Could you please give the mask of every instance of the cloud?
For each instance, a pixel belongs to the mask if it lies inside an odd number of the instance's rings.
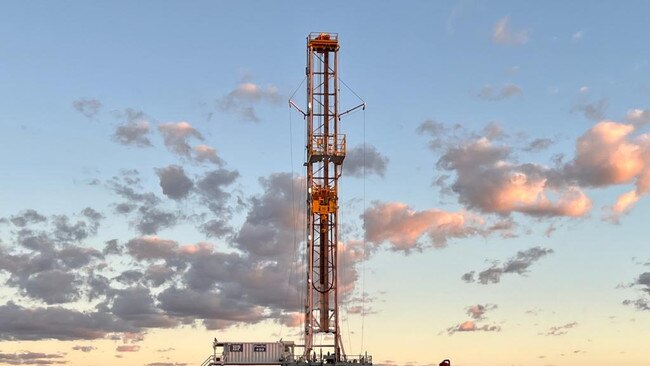
[[[17,215],[13,215],[8,219],[12,224],[18,227],[24,227],[31,224],[38,224],[47,221],[47,217],[38,213],[36,210],[28,209],[23,211]]]
[[[41,299],[47,304],[56,304],[72,302],[80,298],[80,294],[78,289],[79,281],[74,274],[55,269],[37,273],[29,277],[18,280],[18,284],[24,291],[24,295],[37,299]]]
[[[67,215],[54,215],[49,219],[38,218],[39,227],[21,227],[16,231],[12,231],[9,237],[9,249],[0,246],[0,272],[5,272],[9,275],[5,283],[10,287],[18,288],[22,296],[52,304],[66,303],[78,300],[81,294],[79,289],[80,281],[74,271],[94,263],[103,258],[103,254],[96,249],[80,246],[82,241],[95,235],[99,225],[99,221],[103,216],[91,208],[86,208],[78,215],[80,219],[73,225]],[[23,219],[31,215],[12,216],[19,224],[23,224]]]
[[[11,302],[0,306],[0,321],[3,325],[0,329],[0,340],[39,340],[52,339],[65,340],[86,339],[91,340],[105,337],[108,333],[134,331],[135,327],[124,322],[109,314],[101,312],[84,313],[59,307],[40,307],[26,308]]]
[[[497,325],[483,324],[478,323],[486,320],[485,314],[489,311],[499,308],[496,304],[477,304],[467,307],[465,310],[466,314],[472,318],[471,319],[445,329],[448,335],[452,335],[459,332],[501,332],[501,327]]]
[[[113,297],[110,305],[111,313],[123,320],[128,321],[136,327],[157,328],[172,328],[179,324],[178,320],[164,313],[156,307],[154,300],[149,289],[142,287],[134,287],[116,291]]]
[[[179,215],[177,212],[172,212],[152,207],[141,206],[139,210],[139,216],[132,221],[135,225],[136,230],[143,235],[150,235],[155,234],[164,229],[173,227],[178,223]]]
[[[581,112],[585,118],[596,121],[599,121],[605,118],[605,114],[609,104],[608,100],[605,98],[603,98],[591,103],[584,102],[578,104],[571,109],[572,112]],[[582,93],[582,87],[581,90]]]
[[[482,221],[477,217],[468,213],[458,212],[447,212],[435,209],[420,211],[416,211],[405,204],[396,202],[386,203],[374,201],[371,206],[363,213],[362,217],[366,225],[365,230],[366,240],[377,245],[383,242],[389,242],[394,250],[409,251],[421,247],[420,238],[426,235],[429,240],[429,244],[436,247],[444,246],[449,238],[461,238],[474,235],[480,232],[479,227]]]
[[[365,174],[370,175],[374,174],[380,177],[384,177],[389,159],[378,151],[375,146],[368,144],[365,145],[361,144],[351,149],[347,152],[345,160],[343,164],[343,174],[347,176],[351,176],[359,178]]]
[[[76,345],[75,346],[71,348],[74,350],[79,351],[86,353],[96,350],[96,347],[92,346],[88,346]]]
[[[123,171],[121,176],[115,176],[107,183],[107,187],[126,201],[115,205],[116,212],[127,215],[132,215],[132,219],[130,223],[141,235],[149,235],[154,234],[163,229],[175,226],[182,217],[179,212],[171,211],[160,208],[161,199],[151,192],[139,192],[140,186],[139,172],[135,171]]]
[[[139,260],[171,259],[175,255],[179,247],[177,241],[162,239],[156,236],[146,236],[132,239],[127,242],[126,247],[130,255]]]
[[[89,119],[93,119],[99,112],[102,106],[102,103],[96,99],[89,99],[81,98],[76,100],[72,104],[75,110],[82,114]]]
[[[209,162],[214,164],[220,166],[224,165],[224,160],[217,156],[216,149],[206,145],[198,145],[194,147],[193,146],[194,160],[198,162]]]
[[[517,96],[523,95],[523,92],[521,88],[514,84],[506,84],[501,87],[494,86],[490,85],[486,85],[481,88],[477,95],[480,99],[488,101],[497,101],[511,98]]]
[[[476,320],[481,320],[485,319],[485,313],[491,310],[498,308],[499,307],[495,304],[486,304],[484,305],[480,304],[476,304],[466,308],[466,313],[472,318]]]
[[[267,102],[276,105],[281,104],[283,99],[276,86],[271,85],[265,88],[250,82],[242,82],[226,95],[216,101],[216,105],[221,111],[239,114],[240,120],[244,121],[259,122],[260,120],[256,113],[254,106],[261,102]]]
[[[463,332],[501,332],[501,327],[497,325],[490,325],[486,324],[478,326],[473,320],[468,320],[457,325],[447,328],[447,333],[452,336],[454,333]]]
[[[498,263],[478,273],[477,282],[484,285],[492,283],[499,283],[503,274],[516,274],[523,275],[527,273],[530,266],[543,257],[554,252],[553,250],[539,247],[533,247],[523,251],[520,251],[513,257],[507,260],[504,264],[500,265]],[[461,278],[464,282],[474,282],[475,280],[474,274],[477,272],[472,271],[464,274]]]
[[[642,311],[650,311],[650,272],[645,272],[639,275],[639,276],[631,286],[638,286],[640,291],[643,293],[643,297],[639,298],[635,300],[624,300],[623,303],[625,305],[633,305],[637,310]]]
[[[498,213],[503,215],[518,212],[533,216],[560,216],[579,217],[585,215],[591,207],[591,201],[578,186],[565,184],[558,179],[552,180],[556,172],[544,166],[530,163],[522,164],[514,164],[507,161],[512,157],[508,146],[497,146],[485,137],[470,139],[457,146],[449,147],[438,161],[438,169],[456,172],[456,180],[450,188],[459,195],[459,201],[468,207],[488,213]]]
[[[137,352],[140,350],[140,346],[138,345],[119,345],[121,346],[117,346],[116,351],[119,352]]]
[[[529,40],[529,30],[520,30],[516,31],[511,29],[509,22],[509,17],[503,17],[496,23],[493,29],[492,38],[494,42],[498,44],[509,45],[521,45],[526,44]]]
[[[181,317],[194,317],[211,320],[223,320],[237,322],[256,323],[266,318],[263,312],[263,308],[259,306],[212,292],[200,291],[170,287],[162,292],[158,297],[161,308],[169,314]]]
[[[585,32],[584,30],[580,30],[572,34],[572,40],[575,41],[579,41],[583,39]]]
[[[304,322],[304,313],[300,312],[290,312],[292,313],[287,313],[282,315],[280,318],[280,323],[288,327],[300,327]]]
[[[63,360],[64,356],[60,354],[50,354],[38,352],[22,351],[23,352],[12,353],[0,353],[0,364],[19,365],[39,365],[62,364],[67,364],[69,361]]]
[[[638,127],[646,125],[650,122],[650,110],[644,109],[630,109],[626,114],[625,118],[627,122],[632,124]]]
[[[558,336],[563,335],[567,333],[569,329],[571,329],[577,326],[579,324],[576,322],[572,322],[559,326],[554,326],[550,328],[549,329],[546,334],[548,336]]]
[[[233,184],[240,176],[239,172],[235,170],[228,170],[222,168],[206,172],[202,177],[197,180],[196,187],[198,193],[209,210],[216,214],[222,214],[227,212],[226,204],[231,195],[231,194],[224,189]]]
[[[546,138],[536,138],[527,145],[523,150],[529,152],[539,152],[548,149],[554,142],[553,140]]]
[[[149,122],[143,112],[131,109],[126,109],[125,115],[127,122],[118,126],[112,136],[113,140],[123,145],[141,147],[148,147],[152,146],[151,142],[147,136],[150,134],[150,127]]]
[[[188,143],[189,138],[194,138],[198,140],[203,140],[203,137],[190,123],[183,121],[181,122],[173,123],[165,123],[158,126],[159,131],[163,137],[165,146],[172,152],[186,158],[190,159],[192,150],[192,149]]]
[[[612,208],[612,212],[615,217],[627,211],[644,194],[650,192],[650,135],[644,134],[634,138],[630,136],[635,130],[635,125],[619,123],[612,121],[603,121],[596,124],[577,140],[575,158],[564,168],[564,173],[584,186],[601,187],[635,182],[636,190],[622,194]]]
[[[159,178],[160,186],[164,195],[175,200],[179,200],[187,197],[195,184],[186,176],[183,167],[176,165],[171,165],[166,167],[156,169],[156,173]]]

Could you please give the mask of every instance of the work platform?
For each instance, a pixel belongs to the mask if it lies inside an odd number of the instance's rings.
[[[290,341],[264,342],[220,342],[215,339],[213,343],[213,354],[208,357],[200,366],[251,366],[256,365],[263,366],[267,365],[288,366],[321,366],[325,365],[340,366],[372,366],[372,356],[367,355],[349,356],[345,356],[345,359],[337,360],[335,354],[318,354],[314,353],[308,358],[301,356],[295,356],[295,347],[301,347]]]

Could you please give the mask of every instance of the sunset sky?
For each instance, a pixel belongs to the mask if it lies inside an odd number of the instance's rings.
[[[448,358],[462,366],[535,366],[648,365],[650,357],[650,224],[650,44],[647,39],[650,3],[642,1],[511,2],[507,1],[365,2],[231,1],[1,1],[0,16],[0,365],[198,365],[212,352],[211,341],[302,341],[300,321],[305,230],[305,121],[287,106],[289,97],[304,107],[305,36],[314,31],[338,32],[341,46],[339,54],[342,110],[366,101],[367,109],[346,115],[341,123],[349,145],[341,183],[340,243],[343,341],[347,354],[369,353],[378,366],[427,366]]]

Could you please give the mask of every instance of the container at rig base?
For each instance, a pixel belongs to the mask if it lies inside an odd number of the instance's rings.
[[[291,345],[286,342],[274,342],[270,343],[258,342],[231,342],[219,344],[223,346],[223,364],[238,365],[256,365],[279,364],[285,361],[289,361],[292,356]]]

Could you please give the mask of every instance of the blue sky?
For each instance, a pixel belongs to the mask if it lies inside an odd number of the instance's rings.
[[[263,292],[252,274],[268,275],[282,291],[299,283],[299,259],[290,255],[295,226],[300,249],[304,230],[288,216],[301,210],[305,123],[285,102],[304,78],[306,35],[314,31],[338,32],[340,39],[340,76],[369,106],[342,119],[350,150],[367,143],[366,179],[347,173],[342,178],[343,257],[348,261],[349,308],[364,290],[370,299],[365,319],[351,311],[344,327],[352,351],[360,349],[362,320],[365,349],[375,355],[375,363],[389,365],[428,365],[447,357],[462,365],[581,365],[613,363],[644,365],[643,341],[648,338],[650,273],[645,219],[650,212],[645,181],[650,175],[649,46],[645,43],[647,4],[641,1],[548,3],[452,1],[424,2],[292,2],[139,1],[87,2],[5,1],[0,6],[0,165],[3,169],[0,197],[0,281],[0,365],[35,351],[71,365],[107,364],[119,357],[129,364],[195,363],[208,354],[211,337],[272,339],[278,332],[299,337],[289,319],[296,309]],[[58,308],[80,317],[110,316],[114,326],[83,327],[72,324],[56,334],[2,324],[8,317],[40,310],[48,320]],[[193,283],[193,273],[207,260],[228,262],[246,281],[212,273],[209,285]],[[221,313],[181,310],[173,299],[199,294],[216,310],[240,309],[238,322]],[[149,231],[138,226],[144,216],[163,212],[174,219]],[[42,289],[63,286],[53,279],[74,278],[74,288],[62,287],[63,299]],[[105,278],[108,284],[99,297],[88,301],[93,279]],[[228,229],[211,237],[201,228],[214,218]],[[174,270],[161,285],[148,275],[165,266]],[[343,110],[360,102],[350,91],[341,88]],[[40,233],[50,250],[38,251],[26,240]],[[66,247],[87,261],[77,267],[65,261]],[[197,146],[214,149],[214,162],[199,157]],[[83,238],[68,238],[75,222],[83,222]],[[115,133],[128,126],[135,140],[120,140]],[[33,270],[38,258],[51,258],[50,267]],[[120,310],[125,302],[143,311],[135,315]],[[298,105],[306,103],[302,86],[294,98]],[[100,336],[79,336],[78,329],[97,331]],[[32,209],[42,216],[23,226]],[[623,205],[624,193],[635,196],[633,205]],[[410,349],[427,349],[416,360]],[[358,252],[366,248],[368,259],[360,262]],[[128,187],[142,196],[123,194]],[[125,270],[138,279],[125,281]],[[146,194],[157,202],[147,207]],[[169,337],[184,340],[168,345]],[[94,347],[85,353],[75,346]]]

